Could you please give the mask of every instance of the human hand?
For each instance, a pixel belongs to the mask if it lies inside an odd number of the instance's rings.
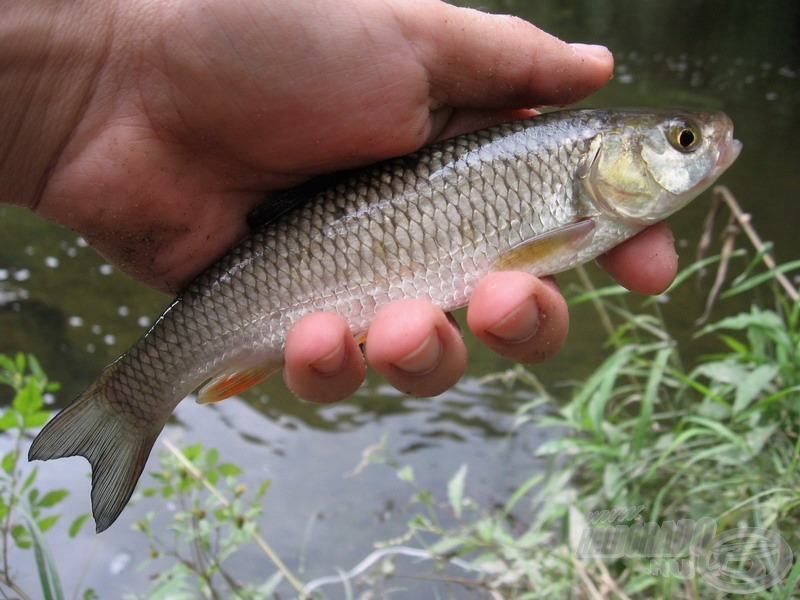
[[[351,167],[411,151],[431,141],[527,114],[526,107],[570,103],[598,88],[609,78],[613,61],[605,49],[566,45],[521,20],[457,8],[432,0],[322,0],[275,3],[253,0],[166,0],[141,2],[70,4],[37,19],[52,26],[39,62],[36,85],[15,79],[24,69],[0,74],[0,105],[6,108],[0,154],[14,158],[0,165],[3,185],[15,202],[78,232],[125,273],[157,289],[173,293],[247,233],[244,215],[263,200],[263,192],[285,188],[319,173]],[[467,356],[459,335],[440,310],[417,302],[388,306],[369,331],[368,360],[394,384],[413,394],[433,394],[449,386],[463,370]],[[551,355],[563,340],[568,320],[562,297],[551,287],[522,274],[502,275],[502,294],[494,277],[477,289],[468,320],[478,336],[502,354],[527,362]],[[331,315],[313,315],[296,324],[287,343],[285,378],[297,395],[322,402],[341,398],[363,379],[364,363],[353,339]],[[518,319],[539,328],[528,340],[514,343],[490,337],[487,307],[511,309],[525,297]],[[605,261],[614,276],[634,289],[649,291],[630,264],[615,253]],[[38,2],[5,5],[4,27],[29,22]],[[638,244],[663,255],[671,247],[663,228],[642,237]],[[11,53],[8,36],[0,35],[0,55]],[[658,281],[671,279],[667,269],[656,270]],[[409,361],[422,340],[432,340]],[[432,355],[436,366],[423,368]],[[533,319],[532,297],[539,313]]]

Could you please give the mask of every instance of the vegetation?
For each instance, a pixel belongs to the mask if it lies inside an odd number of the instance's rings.
[[[699,357],[690,356],[671,334],[656,300],[632,312],[617,287],[595,288],[586,277],[572,303],[592,303],[608,330],[608,356],[592,374],[565,392],[554,395],[527,369],[518,367],[494,377],[492,385],[526,386],[531,401],[517,410],[518,427],[557,429],[564,434],[538,448],[538,455],[549,458],[550,470],[530,477],[499,505],[487,506],[469,495],[470,479],[467,465],[453,475],[442,498],[418,484],[413,472],[380,446],[369,453],[367,462],[388,465],[410,486],[406,534],[382,543],[349,572],[301,584],[259,534],[258,520],[267,483],[252,492],[239,483],[240,466],[221,461],[216,451],[196,445],[163,453],[154,486],[144,492],[171,500],[178,508],[167,531],[154,527],[151,515],[137,525],[150,542],[151,559],[163,567],[146,598],[278,597],[291,585],[300,597],[345,597],[380,598],[387,583],[403,586],[398,567],[405,556],[426,560],[429,570],[421,574],[441,597],[531,598],[568,596],[578,598],[722,597],[733,592],[765,598],[793,598],[800,575],[800,561],[793,566],[792,550],[800,547],[800,301],[786,274],[800,269],[800,261],[777,265],[742,217],[737,218],[757,249],[754,255],[726,239],[718,256],[700,259],[680,274],[670,294],[689,284],[694,274],[714,267],[719,274],[708,304],[739,301],[746,308],[711,323],[707,315],[695,338],[715,349]],[[16,398],[0,419],[0,425],[14,436],[14,448],[2,459],[2,584],[15,596],[26,597],[9,569],[9,550],[34,549],[42,597],[61,598],[58,575],[46,549],[43,533],[57,521],[53,509],[67,492],[38,492],[35,469],[22,480],[17,467],[24,432],[43,423],[42,393],[52,388],[34,360],[0,358],[0,381],[16,390]],[[258,544],[271,568],[260,582],[239,583],[226,565],[246,544]],[[721,189],[716,196],[736,214],[735,202]],[[77,531],[84,516],[69,528]]]
[[[0,593],[5,597],[13,596],[24,599],[41,597],[47,600],[63,600],[64,594],[57,565],[45,541],[45,535],[61,517],[55,510],[68,494],[63,488],[42,492],[37,486],[37,469],[33,468],[23,476],[22,467],[24,442],[29,431],[41,427],[48,419],[51,413],[44,409],[44,394],[56,391],[59,385],[49,381],[34,357],[20,354],[13,359],[0,354],[0,385],[10,387],[14,392],[13,400],[0,417],[0,431],[4,432],[11,447],[0,459],[0,537],[3,552],[0,561]],[[12,552],[32,550],[40,589],[36,594],[26,592],[19,583],[20,570],[12,565]],[[89,515],[83,514],[73,521],[67,530],[72,538],[76,535]],[[83,598],[93,598],[93,592],[87,589]]]

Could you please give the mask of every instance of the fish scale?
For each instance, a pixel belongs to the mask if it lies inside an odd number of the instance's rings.
[[[40,432],[29,451],[30,459],[47,459],[78,454],[86,457],[93,466],[92,504],[98,532],[112,524],[127,503],[154,442],[176,405],[191,391],[210,380],[199,396],[215,400],[237,392],[282,366],[287,330],[305,314],[326,309],[343,315],[355,336],[366,331],[377,311],[394,300],[408,297],[431,301],[447,311],[466,305],[479,279],[496,268],[520,268],[537,275],[554,274],[597,256],[688,202],[732,162],[739,150],[729,120],[723,114],[674,111],[579,110],[560,112],[501,125],[441,142],[409,155],[322,180],[279,194],[257,213],[261,223],[257,231],[193,281],[141,339]],[[686,170],[687,189],[666,191],[657,181],[678,181],[662,172],[677,167]],[[680,140],[703,143],[681,148]]]

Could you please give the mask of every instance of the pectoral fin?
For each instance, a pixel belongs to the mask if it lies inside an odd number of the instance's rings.
[[[225,372],[211,379],[199,392],[196,400],[197,404],[207,404],[216,403],[243,392],[258,384],[270,374],[274,369],[264,366],[255,366],[239,370]]]
[[[493,270],[508,270],[523,269],[559,251],[580,249],[594,228],[594,222],[590,219],[583,219],[524,240],[503,253],[493,263]]]

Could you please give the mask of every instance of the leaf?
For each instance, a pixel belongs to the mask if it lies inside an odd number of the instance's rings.
[[[413,468],[409,466],[405,466],[398,469],[396,473],[399,479],[405,482],[410,483],[414,482],[414,477]]]
[[[234,463],[227,462],[225,463],[220,463],[217,468],[220,474],[225,477],[231,477],[240,475],[243,471],[243,469]]]
[[[45,424],[50,417],[50,412],[37,410],[23,416],[22,428],[29,429],[37,428]]]
[[[68,531],[69,537],[74,538],[80,531],[83,525],[87,520],[90,514],[86,513],[76,518],[70,525]]]
[[[696,375],[705,375],[708,379],[721,383],[734,384],[742,378],[744,369],[739,365],[735,363],[727,361],[721,361],[717,362],[710,362],[699,366],[694,373]]]
[[[59,513],[54,515],[51,515],[38,520],[37,519],[37,524],[41,532],[43,533],[47,531],[57,522],[60,517]]]
[[[25,385],[18,392],[13,401],[13,408],[24,415],[39,409],[43,406],[43,400],[41,394],[34,379],[29,379]]]
[[[467,465],[463,464],[449,482],[448,481],[447,492],[448,500],[455,513],[456,517],[460,519],[462,515],[463,501],[463,495],[465,483],[465,479],[467,472]]]
[[[733,407],[733,413],[738,414],[749,406],[756,397],[769,387],[774,380],[779,371],[778,365],[761,365],[748,374],[736,384],[736,394]]]
[[[12,450],[3,455],[2,460],[0,463],[4,472],[10,476],[13,472],[16,462],[16,452]]]
[[[28,529],[23,525],[18,523],[11,526],[11,534],[14,541],[17,546],[21,548],[26,548],[30,547],[30,542]]]
[[[603,474],[603,491],[606,499],[613,502],[617,499],[617,495],[621,486],[620,482],[622,475],[619,465],[614,462],[610,462],[605,465],[605,468]]]
[[[58,490],[50,491],[35,504],[39,507],[51,507],[58,503],[70,494],[66,489],[60,489]]]
[[[25,491],[29,489],[33,484],[38,474],[38,467],[34,467],[24,481],[21,487],[21,491]]]
[[[261,499],[267,491],[271,485],[272,481],[268,479],[263,481],[262,481],[255,495],[255,499]]]
[[[5,411],[0,419],[0,430],[7,430],[18,427],[17,411],[10,409]]]

